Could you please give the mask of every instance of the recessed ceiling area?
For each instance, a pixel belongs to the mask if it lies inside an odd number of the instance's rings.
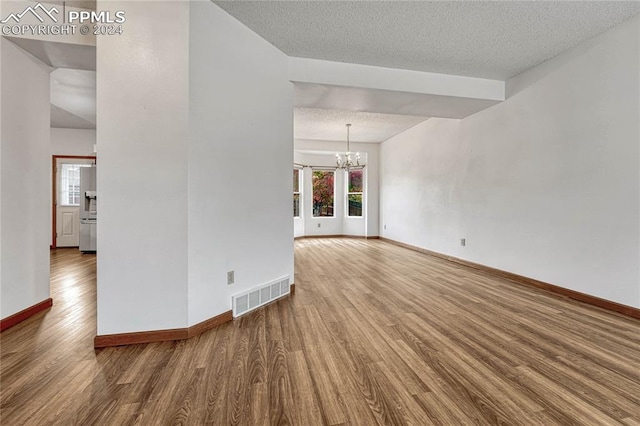
[[[289,56],[476,77],[505,80],[556,56],[562,52],[640,13],[640,2],[631,1],[367,1],[213,1],[218,5]]]
[[[346,141],[347,131],[345,124],[352,124],[350,131],[350,142],[379,143],[408,129],[428,119],[428,117],[421,117],[393,114],[386,114],[363,112],[306,108],[295,108],[294,115],[294,138],[305,140]]]
[[[499,101],[484,99],[478,99],[405,92],[387,90],[308,83],[294,83],[294,99],[296,107],[379,113],[426,117],[454,118],[460,119],[499,103]]]

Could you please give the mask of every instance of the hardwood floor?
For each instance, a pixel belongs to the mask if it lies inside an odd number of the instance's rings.
[[[309,239],[296,241],[296,294],[189,340],[93,350],[95,323],[95,256],[78,254],[77,250],[58,249],[51,252],[53,308],[1,333],[1,425],[100,425],[229,424],[364,425],[382,424],[449,425],[483,424],[544,425],[640,425],[640,321],[536,290],[378,240],[334,239]]]

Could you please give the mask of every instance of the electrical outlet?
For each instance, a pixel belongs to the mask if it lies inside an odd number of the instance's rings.
[[[384,228],[385,231],[387,229],[387,225],[385,223]]]
[[[461,246],[466,246],[466,239],[464,238],[463,237],[460,241]]]
[[[317,227],[320,228],[321,227],[321,223],[317,223]]]
[[[227,272],[227,284],[230,285],[234,283],[234,271],[232,270]]]

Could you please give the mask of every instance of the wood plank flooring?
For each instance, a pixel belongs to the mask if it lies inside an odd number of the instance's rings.
[[[95,256],[79,254],[78,250],[60,249],[51,252],[53,308],[1,333],[1,425],[205,425],[377,425],[478,425],[640,425],[640,321],[595,308],[380,241],[331,238],[296,241],[296,294],[189,340],[93,350],[92,341],[95,334]]]

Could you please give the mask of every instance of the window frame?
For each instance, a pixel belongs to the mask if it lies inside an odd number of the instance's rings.
[[[312,206],[312,213],[311,217],[314,219],[331,218],[335,218],[336,216],[336,168],[312,167],[312,194],[311,198]],[[315,214],[314,201],[315,193],[313,181],[315,172],[321,172],[330,173],[333,175],[332,190],[332,196],[331,215],[322,215],[316,216]]]
[[[294,219],[298,219],[302,218],[303,213],[302,212],[302,184],[303,168],[299,167],[294,167],[293,170],[298,172],[298,191],[295,191],[295,185],[293,189],[294,210],[293,214]],[[296,217],[295,206],[295,198],[296,194],[298,197],[298,214]]]
[[[353,167],[350,169],[345,171],[345,216],[348,218],[364,218],[365,212],[364,206],[365,192],[365,167]],[[362,178],[361,187],[362,191],[358,192],[352,192],[349,190],[350,180],[350,173],[355,170],[362,171]],[[361,195],[361,214],[357,216],[350,214],[349,207],[349,199],[351,195]]]
[[[65,162],[60,164],[60,188],[58,189],[59,205],[62,207],[79,207],[81,203],[82,197],[80,193],[80,170],[84,167],[91,167],[91,164]],[[65,177],[65,169],[70,169],[74,168],[78,171],[77,177],[77,185],[73,185],[73,190],[69,189],[71,185],[72,181],[76,179],[69,179],[69,173],[67,172]],[[77,195],[77,203],[68,202],[73,200],[71,199],[76,197],[74,196]],[[64,184],[66,183],[67,190],[63,190]]]

